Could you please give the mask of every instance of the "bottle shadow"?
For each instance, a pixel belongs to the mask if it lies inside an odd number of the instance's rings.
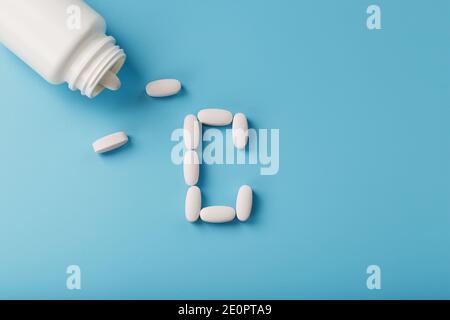
[[[128,155],[130,153],[130,149],[133,150],[134,148],[133,138],[130,136],[128,136],[128,142],[124,145],[119,148],[113,150],[99,155],[104,159],[114,157],[123,152]]]

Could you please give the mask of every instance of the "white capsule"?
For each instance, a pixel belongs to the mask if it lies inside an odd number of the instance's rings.
[[[247,144],[248,140],[248,121],[246,117],[243,113],[238,113],[233,117],[232,132],[233,142],[236,148],[241,150],[244,149]]]
[[[175,79],[161,79],[163,80],[159,80],[153,81],[147,84],[146,89],[147,94],[152,97],[166,97],[174,95],[178,93],[181,89],[181,82]]]
[[[247,185],[245,185],[240,188],[237,196],[236,205],[236,211],[237,217],[239,220],[244,222],[248,220],[251,214],[253,201],[253,193],[251,187]]]
[[[118,132],[101,138],[96,141],[92,144],[94,151],[99,154],[108,152],[118,148],[124,145],[128,142],[128,136],[123,132]]]
[[[197,221],[200,215],[201,207],[201,190],[196,186],[191,186],[188,190],[186,195],[185,208],[185,215],[186,219],[190,222],[194,222]]]
[[[199,177],[199,158],[197,152],[192,150],[187,150],[184,157],[183,164],[184,178],[187,185],[193,186],[197,184]]]
[[[183,133],[184,137],[184,142],[186,149],[191,150],[198,149],[201,133],[201,127],[199,122],[196,116],[195,116],[191,114],[185,117],[184,124],[184,129]]]
[[[197,116],[200,122],[207,125],[214,126],[225,126],[231,123],[233,119],[233,116],[231,112],[223,109],[204,109],[199,112]]]
[[[224,206],[210,206],[212,207],[207,207],[202,209],[200,212],[200,217],[203,221],[211,223],[224,223],[232,221],[235,218],[236,214],[235,209],[230,207]]]

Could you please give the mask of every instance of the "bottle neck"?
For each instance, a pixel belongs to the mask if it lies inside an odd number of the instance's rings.
[[[80,90],[82,94],[90,98],[95,97],[105,89],[100,82],[109,70],[115,74],[119,72],[125,61],[126,57],[124,51],[115,44],[115,39],[109,36],[102,34],[95,34],[86,40],[77,51],[67,73],[66,80],[71,90]]]

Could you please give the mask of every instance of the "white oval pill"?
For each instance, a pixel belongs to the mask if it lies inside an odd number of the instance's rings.
[[[153,81],[147,84],[146,89],[147,94],[152,97],[166,97],[174,95],[178,93],[181,89],[181,82],[175,79],[161,79],[163,80],[159,80]]]
[[[184,129],[183,133],[184,137],[184,142],[186,149],[191,150],[197,149],[199,145],[200,138],[201,132],[200,124],[196,116],[195,116],[191,114],[187,116],[186,115],[184,122]]]
[[[199,158],[197,152],[192,150],[188,150],[185,154],[184,158],[183,163],[184,178],[187,185],[193,186],[193,185],[197,184],[199,177]]]
[[[188,189],[186,196],[185,207],[185,214],[186,218],[189,222],[193,222],[197,221],[200,215],[201,207],[201,191],[197,186],[193,186]]]
[[[237,196],[236,205],[236,213],[239,220],[244,222],[248,220],[251,214],[253,201],[253,193],[251,187],[247,185],[245,185],[240,188]]]
[[[235,209],[230,207],[224,206],[211,206],[209,207],[203,208],[200,212],[200,216],[203,221],[211,223],[224,223],[232,221],[235,218],[236,214]]]
[[[92,144],[94,151],[99,154],[108,152],[118,148],[124,145],[128,142],[128,136],[123,132],[118,132],[101,138],[96,141]]]
[[[199,112],[197,116],[199,121],[204,124],[212,126],[223,126],[227,125],[231,123],[233,119],[233,116],[231,112],[223,109],[204,109]]]
[[[244,149],[247,144],[248,140],[248,121],[246,117],[243,113],[238,113],[233,117],[232,132],[233,142],[236,148],[241,150]]]
[[[114,91],[118,90],[121,86],[121,82],[116,73],[115,73],[111,71],[107,71],[103,77],[100,81],[100,84],[104,87],[110,90]]]

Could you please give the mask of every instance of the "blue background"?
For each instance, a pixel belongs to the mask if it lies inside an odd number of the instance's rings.
[[[235,1],[223,0],[105,1],[87,1],[105,17],[112,33],[129,56],[121,75],[124,87],[118,92],[106,92],[92,101],[62,86],[50,86],[5,48],[0,48],[0,264],[0,298],[177,298],[182,299],[211,298],[362,298],[450,298],[450,130],[449,122],[450,82],[450,2],[443,0],[425,1],[376,1],[382,10],[382,31],[368,31],[366,9],[373,1],[291,0],[268,1],[254,0]],[[254,187],[256,198],[252,221],[226,225],[188,224],[184,218],[185,187],[181,167],[171,164],[172,130],[181,127],[184,116],[207,106],[221,106],[247,114],[254,128],[280,128],[280,172],[274,176],[259,176],[259,166],[202,166],[202,182],[205,205],[220,204],[233,205],[238,187],[247,183]],[[168,77],[180,78],[186,89],[177,97],[155,100],[146,96],[143,89],[149,80]],[[123,129],[133,138],[129,146],[108,156],[97,156],[90,145],[98,137]],[[73,263],[82,269],[82,291],[66,290],[66,268]],[[382,290],[368,291],[366,268],[373,263],[382,268]]]

